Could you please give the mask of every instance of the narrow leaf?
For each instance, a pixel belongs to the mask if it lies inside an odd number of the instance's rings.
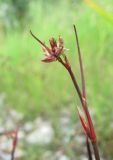
[[[76,43],[77,47],[79,60],[80,68],[81,79],[82,85],[82,93],[84,98],[86,99],[86,95],[85,86],[85,82],[84,75],[83,66],[81,54],[79,43],[78,36],[75,24],[74,26],[74,30],[76,39]]]
[[[85,121],[79,107],[77,107],[78,112],[81,123],[83,130],[87,136],[87,133],[88,135],[89,130]]]

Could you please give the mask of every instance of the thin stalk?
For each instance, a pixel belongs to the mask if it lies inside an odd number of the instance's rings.
[[[85,86],[85,82],[84,73],[82,60],[80,48],[78,36],[76,26],[74,25],[73,24],[76,39],[76,43],[78,52],[79,64],[80,68],[80,72],[82,87],[82,96],[84,97],[86,105],[87,106],[86,91]],[[89,160],[92,160],[92,156],[90,143],[88,139],[88,136],[86,136],[86,141],[88,156]]]
[[[80,89],[78,85],[75,77],[71,68],[69,68],[68,71],[69,73],[75,88],[77,91],[79,97],[82,105],[85,113],[86,115],[86,117],[89,127],[91,134],[93,131],[91,129],[93,125],[92,122],[92,120],[89,113],[88,108],[86,104],[86,102],[85,104],[80,90]],[[94,130],[94,127],[93,128]]]
[[[71,78],[73,83],[78,95],[82,105],[85,113],[86,113],[86,118],[90,127],[91,126],[93,125],[92,122],[88,109],[88,108],[85,104],[87,103],[84,103],[84,101],[79,87],[76,79],[70,66],[68,69],[65,64],[60,57],[59,57],[58,61],[64,66],[70,75]]]
[[[66,65],[60,57],[59,56],[58,60],[66,69],[69,73],[75,88],[79,96],[79,98],[81,102],[82,106],[84,106],[84,104],[81,92],[76,79],[72,71],[71,67],[67,68]]]
[[[80,70],[82,85],[82,92],[83,96],[85,99],[85,105],[87,109],[88,107],[87,106],[86,93],[85,86],[85,82],[84,73],[82,60],[81,53],[79,45],[78,35],[77,32],[75,24],[74,26],[75,36],[76,38],[77,46],[79,61],[80,66]],[[94,151],[95,159],[100,160],[100,158],[97,144],[96,142],[92,142],[93,147]],[[87,139],[87,146],[88,144],[88,137]]]
[[[91,117],[88,110],[87,103],[84,103],[80,89],[78,85],[75,77],[71,69],[72,68],[69,68],[67,69],[69,73],[75,88],[77,91],[79,97],[84,110],[86,115],[86,117],[89,127],[91,133],[94,132],[94,129]],[[96,160],[100,160],[99,152],[98,147],[96,141],[94,142],[92,142],[93,147],[94,151],[95,158]],[[93,131],[92,129],[93,126]]]
[[[14,157],[17,145],[18,137],[18,131],[17,129],[14,133],[14,136],[12,144],[12,149],[11,156],[11,160],[14,160]]]
[[[67,67],[60,57],[59,57],[58,61],[64,66],[69,73],[73,83],[78,95],[84,110],[85,114],[86,114],[86,118],[90,128],[92,127],[90,126],[93,126],[91,118],[89,113],[88,108],[86,104],[85,102],[84,104],[84,98],[83,100],[82,94],[79,87],[76,79],[70,66],[68,69]],[[92,133],[92,130],[91,131]]]
[[[75,24],[74,26],[74,29],[76,40],[77,47],[79,60],[80,70],[81,79],[82,85],[82,93],[84,98],[86,99],[86,95],[85,82],[84,73],[82,60],[80,48],[79,43],[78,36]]]
[[[91,129],[93,126],[93,131],[94,129],[91,117],[90,116],[87,105],[87,103],[84,103],[82,97],[81,92],[78,85],[74,75],[71,69],[72,68],[68,69],[68,71],[70,75],[75,88],[76,89],[80,99],[81,103],[86,114],[87,121],[89,125],[90,128],[89,128],[91,133],[92,132],[93,132]],[[96,140],[95,142],[92,142],[92,144],[94,152],[95,158],[96,160],[100,160],[99,152]],[[92,127],[90,127],[91,125]]]
[[[71,68],[71,66],[68,70],[69,73],[75,88],[77,92],[82,105],[83,107],[84,105],[84,104],[81,92],[76,79]]]
[[[86,136],[86,143],[87,147],[88,157],[89,160],[93,160],[92,155],[91,148],[88,136]]]
[[[62,60],[62,59],[59,58],[58,61],[66,68],[69,73],[73,83],[78,95],[84,110],[85,114],[86,114],[86,118],[89,126],[90,132],[92,133],[94,129],[91,117],[90,116],[87,105],[86,104],[88,103],[84,103],[84,101],[79,87],[76,79],[70,66],[68,69],[65,64]],[[92,143],[94,151],[95,152],[93,153],[98,155],[95,155],[95,159],[98,160],[100,160],[98,148],[96,144],[95,145],[96,141],[95,143],[93,141]],[[93,130],[91,129],[93,126]]]
[[[100,157],[98,149],[97,142],[92,142],[93,149],[94,151],[94,155],[96,160],[100,160]]]
[[[13,151],[12,149],[11,156],[11,160],[14,160],[15,148]]]

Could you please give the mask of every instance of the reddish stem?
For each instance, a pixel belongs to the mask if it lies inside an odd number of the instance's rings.
[[[87,105],[86,95],[85,86],[85,82],[84,73],[82,60],[81,53],[79,45],[78,35],[77,32],[76,27],[74,24],[75,38],[76,36],[77,47],[79,59],[80,69],[81,78],[82,84],[82,92],[83,96],[85,99],[85,104],[86,108],[88,108]],[[98,148],[96,141],[95,139],[95,142],[92,142],[93,147],[94,151],[95,159],[100,160],[100,158]],[[89,143],[87,138],[87,144],[87,145],[91,145],[89,144],[88,143]],[[91,125],[93,125],[92,123]]]
[[[96,142],[92,142],[93,149],[94,151],[94,155],[96,160],[100,160],[100,157],[98,149],[97,142],[95,141]]]
[[[16,130],[15,132],[14,130],[14,135],[12,145],[12,149],[11,156],[11,160],[14,160],[14,157],[17,145],[18,137],[18,130]]]
[[[90,143],[88,136],[86,136],[86,143],[87,147],[88,157],[89,160],[93,160],[92,155]]]
[[[59,57],[58,61],[66,68],[69,73],[73,83],[78,95],[84,110],[88,124],[90,130],[90,134],[95,136],[94,126],[93,125],[91,117],[89,113],[86,101],[84,103],[84,100],[82,96],[81,92],[76,79],[71,68],[72,67],[68,67],[68,69],[65,63],[64,63],[60,57]],[[96,136],[95,139],[92,143],[94,151],[95,157],[96,160],[100,160],[98,148],[96,144]]]
[[[85,86],[85,82],[84,73],[82,60],[80,48],[79,43],[78,36],[75,24],[74,27],[74,28],[76,40],[78,53],[79,60],[80,68],[80,72],[82,84],[82,93],[84,98],[86,99],[86,95]]]
[[[15,150],[12,150],[11,155],[11,160],[14,160],[14,156]]]
[[[89,127],[91,135],[95,134],[94,128],[93,125],[92,120],[89,113],[87,105],[87,103],[84,103],[81,92],[78,85],[75,77],[70,67],[68,70],[68,71],[70,75],[74,85],[75,89],[76,89],[80,99],[82,105],[85,113],[86,115],[87,120]],[[100,160],[99,152],[98,149],[96,141],[96,138],[94,142],[92,142],[92,143],[94,151],[95,158],[96,160]]]

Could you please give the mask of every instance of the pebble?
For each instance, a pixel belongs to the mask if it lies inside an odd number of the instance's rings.
[[[38,119],[36,124],[37,128],[29,134],[28,133],[27,139],[26,137],[27,142],[34,144],[47,144],[51,143],[54,137],[54,131],[52,127],[50,122],[48,121],[46,121],[42,119],[39,117],[39,121]]]

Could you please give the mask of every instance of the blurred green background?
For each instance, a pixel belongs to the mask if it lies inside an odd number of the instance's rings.
[[[1,110],[1,114],[8,107],[14,108],[16,111],[24,113],[24,121],[33,120],[38,116],[43,114],[49,117],[56,128],[57,124],[57,118],[60,110],[65,109],[65,108],[71,112],[71,117],[74,124],[78,121],[78,117],[76,113],[76,106],[80,103],[78,98],[74,91],[73,86],[68,75],[62,66],[57,62],[49,64],[45,64],[41,62],[43,55],[41,48],[37,42],[32,38],[29,32],[30,29],[40,39],[48,44],[48,40],[52,35],[57,39],[60,34],[64,39],[65,43],[65,47],[69,49],[67,54],[70,59],[78,81],[80,83],[78,59],[73,28],[73,24],[76,24],[79,37],[80,44],[83,60],[85,73],[87,96],[90,109],[95,113],[94,115],[95,127],[97,132],[99,145],[103,154],[108,158],[113,158],[113,108],[112,103],[113,87],[113,48],[112,50],[113,42],[113,0],[56,0],[58,1],[50,0],[0,0],[0,93],[6,95],[5,103]],[[28,150],[31,160],[37,160],[37,154],[39,155],[43,154],[44,149],[30,146]]]

